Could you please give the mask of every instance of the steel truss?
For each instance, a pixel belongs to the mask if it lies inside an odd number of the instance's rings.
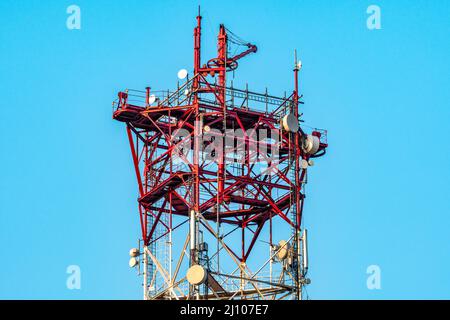
[[[245,43],[246,50],[233,57],[228,56],[230,42],[226,28],[221,24],[218,37],[218,52],[216,57],[201,66],[201,17],[199,13],[194,31],[194,70],[192,78],[186,80],[173,91],[127,90],[120,92],[114,104],[113,119],[125,122],[139,191],[138,205],[142,239],[141,262],[144,266],[144,299],[302,299],[302,286],[307,283],[301,224],[305,196],[304,187],[308,168],[303,164],[313,158],[324,154],[327,146],[325,130],[314,130],[311,134],[321,139],[318,153],[308,154],[302,146],[307,135],[301,126],[297,133],[284,130],[282,123],[284,115],[291,113],[300,121],[299,106],[301,97],[298,92],[298,64],[294,68],[295,87],[291,95],[280,97],[252,92],[227,86],[227,72],[236,69],[238,60],[258,50],[255,45]],[[188,284],[185,271],[194,264],[201,264],[209,272],[206,281],[200,285]],[[231,146],[223,142],[223,135],[237,130],[243,133],[234,137]],[[278,259],[278,252],[289,249],[289,262]],[[277,244],[280,235],[286,239],[286,248]]]

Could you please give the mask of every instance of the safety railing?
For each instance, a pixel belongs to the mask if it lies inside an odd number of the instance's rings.
[[[159,106],[176,106],[190,103],[193,92],[192,85],[197,78],[199,84],[202,89],[206,88],[220,90],[221,87],[215,84],[207,83],[201,80],[198,74],[180,86],[179,83],[176,91],[165,90],[153,91],[147,91],[131,89],[127,89],[119,93],[118,99],[113,102],[113,112],[122,108],[126,105],[132,105],[140,107]],[[284,116],[294,106],[293,95],[281,97],[275,96],[268,94],[267,89],[265,93],[259,93],[248,90],[248,85],[245,90],[236,88],[232,85],[226,88],[225,92],[227,99],[227,108],[235,108],[244,109],[249,111],[264,112],[277,118]],[[215,98],[209,99],[205,96],[210,92],[203,92],[199,89],[199,100],[212,107],[219,106]]]
[[[144,107],[157,104],[156,105],[160,103],[160,101],[165,101],[169,97],[173,95],[173,92],[167,90],[165,91],[161,90],[155,91],[150,91],[150,97],[155,100],[153,103],[149,103],[147,96],[147,92],[139,90],[131,89],[126,89],[123,91],[119,92],[117,99],[113,101],[113,112],[117,111],[127,105],[133,105],[139,107]]]

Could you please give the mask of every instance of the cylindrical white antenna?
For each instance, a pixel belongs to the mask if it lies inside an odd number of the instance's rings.
[[[308,269],[308,256],[307,237],[307,229],[303,229],[302,238],[302,252],[303,260],[302,258],[303,266],[303,274],[306,274]]]
[[[191,250],[195,250],[196,248],[196,215],[195,210],[191,210],[190,215],[190,248]]]

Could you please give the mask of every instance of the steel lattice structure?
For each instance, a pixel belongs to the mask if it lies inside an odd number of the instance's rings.
[[[140,247],[132,254],[138,261],[139,272],[144,276],[144,299],[302,299],[302,286],[310,282],[307,278],[306,230],[301,227],[307,170],[313,163],[310,159],[324,155],[327,146],[326,131],[316,129],[307,134],[303,128],[299,106],[302,102],[298,90],[298,74],[301,66],[296,60],[294,68],[294,89],[291,94],[281,97],[234,88],[232,82],[227,80],[227,73],[238,68],[238,60],[257,51],[257,47],[242,40],[221,25],[217,41],[217,56],[201,64],[201,17],[199,13],[194,31],[194,65],[192,77],[187,77],[174,91],[130,90],[119,92],[118,98],[113,104],[113,118],[125,123],[139,190],[138,206],[141,229]],[[243,48],[239,54],[230,57],[230,46]],[[195,272],[193,266],[202,266]],[[201,277],[192,281],[192,275]]]

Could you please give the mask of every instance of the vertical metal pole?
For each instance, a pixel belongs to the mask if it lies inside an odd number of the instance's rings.
[[[143,300],[147,300],[148,298],[148,260],[147,247],[144,243],[143,251],[144,263],[143,282]]]
[[[295,228],[294,233],[295,236],[293,240],[296,247],[294,261],[297,263],[293,265],[298,269],[295,271],[296,283],[297,281],[296,299],[300,300],[301,295],[300,274],[298,271],[299,265],[298,244],[299,240],[299,234],[301,219],[300,194],[301,189],[300,180],[300,146],[299,133],[295,131],[294,136],[294,150],[295,172],[295,219],[294,224]],[[294,84],[295,86],[293,98],[294,102],[293,110],[296,118],[298,120],[299,111],[298,108],[298,72],[299,70],[297,62],[297,53],[295,49],[294,56]]]
[[[144,214],[145,234],[145,238],[143,239],[144,253],[143,251],[144,263],[144,284],[143,288],[144,294],[144,300],[148,299],[148,269],[147,239],[148,221],[148,217],[147,210],[144,210]],[[149,159],[148,138],[148,132],[146,132],[145,137],[145,157],[144,172],[143,176],[144,180],[144,190],[146,194],[149,188],[148,173],[149,168],[148,163]],[[146,87],[146,105],[149,106],[150,87]],[[148,239],[149,242],[152,239]]]
[[[195,264],[196,261],[195,252],[197,245],[197,231],[196,233],[197,228],[196,224],[197,224],[196,214],[195,210],[191,210],[190,215],[190,240],[191,260],[191,265]]]
[[[296,235],[297,241],[297,245],[296,243],[297,248],[297,252],[295,253],[297,257],[297,269],[296,274],[297,272],[298,290],[298,300],[301,300],[302,298],[302,283],[300,283],[300,279],[302,278],[300,258],[300,249],[301,251],[300,245],[301,239],[300,234],[300,230],[297,230],[297,237]]]
[[[169,283],[172,283],[172,232],[173,226],[172,207],[172,192],[170,192],[169,197],[170,208],[169,213],[169,258]]]
[[[178,80],[177,83],[177,105],[181,104],[180,103],[180,91],[179,93],[180,89],[180,84]],[[188,79],[187,81],[189,81]]]
[[[197,236],[198,230],[196,212],[195,210],[191,210],[190,215],[190,229],[189,233],[190,237],[190,266],[197,264]],[[189,296],[198,299],[198,286],[190,285],[189,288]]]
[[[217,193],[216,198],[216,226],[217,240],[216,244],[217,256],[217,272],[220,273],[220,214],[221,210],[220,205],[220,200],[219,193]],[[217,184],[219,181],[219,174],[217,171]]]
[[[146,98],[145,105],[147,108],[150,104],[149,102],[150,92],[151,88],[150,87],[146,87]]]
[[[222,108],[223,124],[223,133],[225,133],[226,127],[226,86],[226,79],[227,57],[227,36],[226,31],[224,25],[220,25],[220,29],[218,37],[218,57],[220,61],[219,70],[218,80],[220,103]],[[218,186],[219,202],[222,203],[223,199],[225,171],[225,152],[224,143],[222,143],[221,156],[220,154],[218,167],[219,177]]]
[[[268,90],[266,86],[265,93],[265,99],[266,97],[265,102],[265,112],[267,116],[268,113]]]
[[[273,264],[272,251],[272,241],[273,243],[272,234],[272,212],[270,212],[269,215],[270,215],[269,222],[269,245],[270,251],[269,249],[270,254],[269,256],[270,260],[269,264],[270,270],[270,282],[272,283]]]
[[[249,107],[248,91],[248,83],[246,83],[246,107],[247,111]]]
[[[201,20],[202,18],[200,14],[200,7],[199,5],[197,20],[197,25],[194,29],[194,77],[192,86],[193,88],[193,92],[197,90],[199,86],[199,81],[197,75],[199,72],[201,64]],[[195,93],[194,97],[194,104],[198,103],[198,95],[199,94]]]
[[[190,213],[190,266],[191,266],[197,263],[197,229],[198,231],[197,223],[197,219],[196,215],[200,208],[200,181],[199,172],[200,168],[199,164],[200,144],[200,135],[203,128],[200,125],[201,116],[199,110],[199,104],[198,89],[200,85],[198,75],[200,71],[201,59],[200,60],[201,52],[201,24],[200,5],[197,18],[197,25],[194,31],[194,77],[192,87],[194,94],[195,117],[194,130],[194,137],[193,172],[194,180],[192,206]],[[197,292],[197,288],[193,286],[189,286],[189,297],[195,296],[198,298]]]

